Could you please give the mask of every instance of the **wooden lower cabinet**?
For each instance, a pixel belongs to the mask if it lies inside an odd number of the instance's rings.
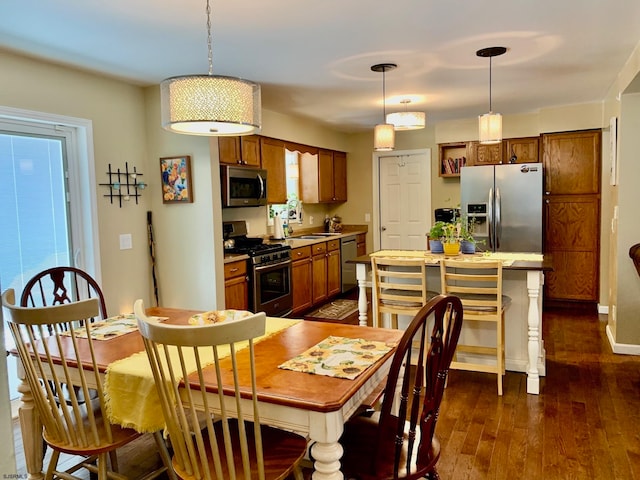
[[[341,293],[341,270],[342,266],[341,263],[340,240],[332,240],[327,242],[327,293],[330,298]]]
[[[545,200],[545,254],[551,254],[554,269],[545,274],[545,300],[562,300],[596,302],[599,294],[599,259],[600,203],[599,195],[550,195]]]
[[[357,235],[357,256],[361,256],[366,255],[367,251],[366,246],[366,235],[367,234],[363,233]]]
[[[327,283],[327,242],[312,244],[312,274],[313,278],[312,285],[312,302],[314,306],[327,300],[328,296]]]
[[[291,279],[293,299],[293,309],[292,314],[293,316],[306,310],[312,306],[312,292],[313,276],[311,254],[311,246],[296,248],[292,250],[292,270]]]
[[[224,264],[225,292],[225,308],[229,309],[248,310],[249,306],[248,291],[247,260],[242,260]]]

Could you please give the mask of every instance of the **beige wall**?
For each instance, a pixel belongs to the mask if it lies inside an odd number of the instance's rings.
[[[0,51],[0,63],[2,70],[0,77],[0,104],[9,107],[87,119],[93,123],[93,131],[96,183],[108,182],[106,174],[109,162],[115,168],[124,168],[125,162],[143,172],[145,180],[153,176],[146,156],[145,109],[144,97],[141,89],[121,82]],[[97,186],[97,220],[99,231],[102,273],[101,281],[107,300],[108,311],[114,313],[131,311],[135,298],[147,296],[149,291],[146,225],[146,211],[151,207],[150,199],[153,192],[143,191],[139,206],[132,202],[126,202],[121,209],[100,194],[107,193],[106,187]],[[133,250],[119,250],[119,237],[120,233],[131,233],[133,238]]]

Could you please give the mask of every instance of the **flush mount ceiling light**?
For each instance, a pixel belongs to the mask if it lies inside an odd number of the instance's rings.
[[[261,129],[261,93],[259,85],[250,81],[233,77],[213,75],[213,62],[211,32],[211,12],[209,0],[206,1],[208,58],[209,70],[208,74],[177,76],[163,80],[160,85],[161,105],[161,122],[164,129],[177,133],[194,135],[225,136],[246,135],[256,133]]]
[[[508,50],[504,47],[489,47],[477,51],[475,55],[490,59],[489,80],[489,113],[484,114],[479,116],[479,140],[481,144],[494,144],[502,141],[502,118],[501,114],[492,112],[492,94],[491,90],[492,76],[492,57],[502,55]]]
[[[426,119],[425,112],[407,111],[407,105],[412,101],[408,99],[404,99],[399,102],[405,106],[405,111],[401,112],[391,113],[386,115],[386,123],[393,124],[395,130],[412,130],[424,128]]]
[[[372,65],[371,70],[375,72],[382,73],[383,79],[383,123],[375,126],[374,133],[374,151],[389,151],[394,149],[395,135],[394,125],[386,122],[385,79],[385,73],[396,68],[397,64],[387,63]]]

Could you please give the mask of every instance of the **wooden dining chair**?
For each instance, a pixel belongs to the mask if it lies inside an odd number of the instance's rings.
[[[104,295],[97,281],[85,271],[71,266],[58,266],[41,271],[32,277],[25,285],[20,300],[20,305],[24,307],[33,307],[57,305],[74,302],[90,298],[97,298],[99,303],[99,314],[97,318],[107,318],[107,310]]]
[[[67,266],[57,266],[42,271],[33,276],[26,284],[21,294],[20,305],[24,307],[42,307],[75,302],[95,297],[99,303],[99,315],[90,319],[92,320],[108,318],[105,300],[102,290],[96,280],[86,272],[75,267]],[[53,391],[60,401],[69,401],[67,386],[63,384],[60,391]],[[80,389],[76,388],[76,394],[80,403],[84,402],[84,398]],[[91,398],[95,397],[96,393],[90,389]]]
[[[181,479],[227,480],[236,478],[269,480],[282,479],[293,473],[297,480],[303,480],[300,464],[307,447],[307,439],[297,434],[261,424],[257,400],[254,349],[254,339],[265,334],[266,316],[263,312],[237,320],[203,325],[170,325],[155,321],[146,316],[142,300],[137,300],[134,305],[134,311],[153,373],[173,450],[173,468]],[[232,363],[233,382],[213,392],[213,399],[204,384],[205,366],[212,362],[208,369],[220,386],[222,371],[218,360],[227,355]],[[249,348],[249,375],[239,376],[236,354],[240,348]],[[188,382],[182,382],[194,369],[196,375]],[[241,385],[250,385],[250,392],[241,392]]]
[[[385,393],[381,408],[370,416],[354,416],[346,423],[344,433],[340,441],[344,450],[342,466],[346,479],[375,480],[437,478],[436,465],[440,455],[440,445],[434,434],[449,367],[456,347],[463,320],[462,306],[458,297],[439,295],[428,302],[411,321],[398,345],[392,361],[385,388]],[[422,345],[418,350],[412,348],[416,341]],[[429,336],[428,326],[434,323]]]
[[[389,314],[391,318],[391,328],[398,329],[398,315],[406,315],[413,318],[429,300],[439,294],[427,289],[426,267],[425,258],[409,258],[371,257],[372,277],[372,296],[373,312],[372,319],[374,328],[382,326],[382,314]]]
[[[91,336],[91,322],[86,320],[99,315],[99,301],[95,298],[59,305],[40,307],[20,307],[15,305],[15,291],[10,289],[2,294],[2,303],[10,314],[8,323],[38,415],[44,427],[43,436],[45,442],[53,451],[45,476],[47,480],[57,477],[68,479],[78,478],[71,474],[81,468],[86,468],[101,480],[126,478],[118,474],[116,450],[138,438],[141,434],[134,430],[111,424],[107,417],[101,374],[94,352],[94,341]],[[96,396],[89,402],[81,403],[76,389],[68,389],[68,402],[59,402],[53,390],[60,391],[62,384],[78,386],[84,398],[89,398],[89,388],[96,392]],[[58,463],[61,453],[80,456],[82,460],[66,471],[58,471]],[[154,435],[164,465],[170,465],[169,455],[160,433]],[[167,470],[166,466],[148,473],[145,479],[155,478]],[[76,368],[78,358],[88,359],[80,368]]]
[[[495,346],[485,344],[479,338],[479,332],[470,325],[464,327],[462,337],[451,365],[451,369],[491,373],[495,373],[497,377],[498,396],[503,395],[503,384],[502,379],[505,373],[505,312],[512,299],[503,294],[502,269],[502,261],[471,261],[443,259],[440,266],[441,276],[441,288],[443,293],[457,296],[461,299],[464,311],[465,324],[477,324],[492,325],[495,329]]]

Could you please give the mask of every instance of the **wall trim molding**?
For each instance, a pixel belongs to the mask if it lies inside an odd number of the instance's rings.
[[[606,333],[609,340],[610,345],[612,349],[613,353],[620,354],[636,355],[640,355],[640,345],[616,343],[616,342],[611,329],[608,324],[606,327]]]

